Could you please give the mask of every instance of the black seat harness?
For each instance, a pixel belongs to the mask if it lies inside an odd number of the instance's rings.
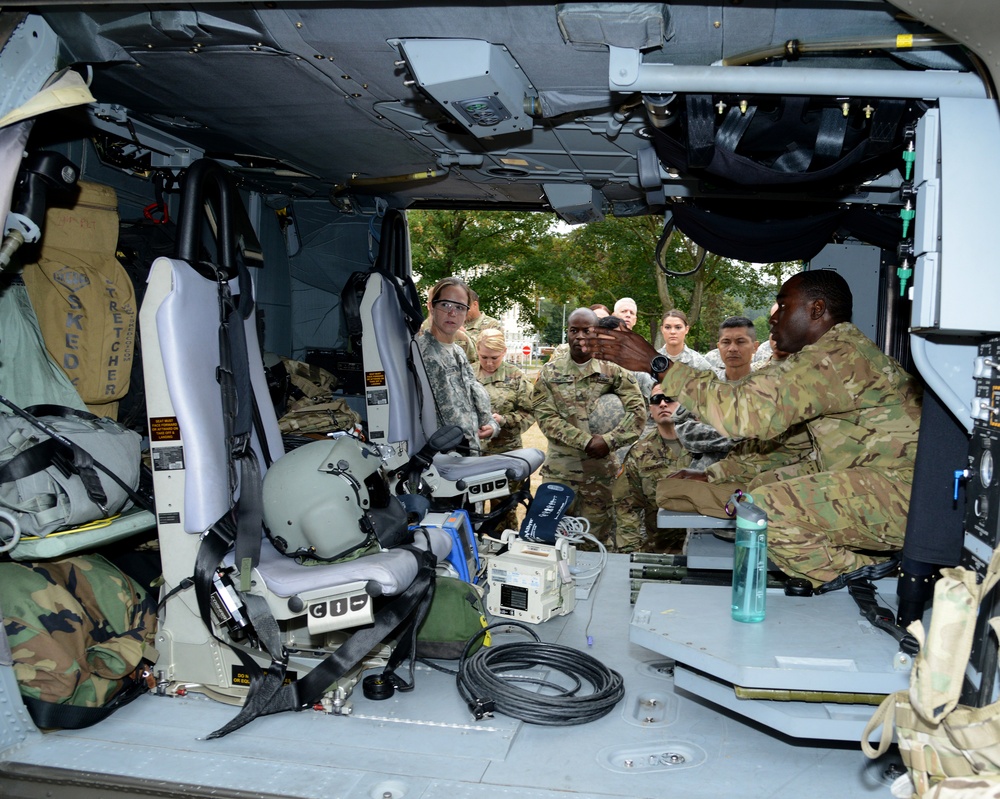
[[[236,654],[251,678],[247,695],[239,714],[207,738],[218,738],[242,727],[257,716],[311,707],[341,678],[364,660],[373,648],[398,632],[400,639],[385,667],[384,678],[400,684],[393,672],[413,650],[416,631],[428,611],[433,593],[436,561],[428,540],[426,550],[406,545],[418,562],[418,574],[405,591],[391,599],[375,613],[374,625],[356,630],[348,640],[299,680],[286,683],[289,655],[281,640],[281,631],[263,596],[251,593],[253,568],[259,565],[263,532],[262,472],[253,444],[254,436],[266,465],[272,463],[262,419],[250,376],[245,324],[254,316],[252,281],[246,267],[235,259],[231,205],[234,191],[225,171],[216,162],[204,159],[190,166],[185,177],[177,257],[217,284],[219,295],[219,367],[216,374],[221,394],[229,466],[230,510],[204,533],[196,558],[193,581],[201,619],[212,636]],[[270,656],[270,664],[263,671],[250,651],[217,635],[212,603],[219,566],[232,548],[239,577],[235,589],[244,606],[250,629],[249,645]],[[201,185],[211,177],[219,189],[219,248],[222,266],[195,260],[201,222]],[[233,295],[229,280],[239,277],[240,295]]]

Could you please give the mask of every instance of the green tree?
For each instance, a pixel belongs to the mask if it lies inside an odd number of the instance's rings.
[[[522,212],[441,211],[408,211],[413,269],[419,287],[424,293],[441,278],[452,275],[463,276],[478,293],[482,310],[492,316],[501,315],[516,304],[520,305],[525,320],[536,325],[540,324],[539,303],[541,297],[563,298],[577,292],[574,273],[566,270],[565,238],[552,231],[553,214]]]
[[[689,344],[702,350],[714,348],[719,324],[726,316],[742,314],[745,308],[769,307],[781,279],[799,268],[793,264],[756,265],[704,253],[689,239],[675,231],[656,252],[664,231],[662,216],[610,217],[560,233],[554,229],[554,215],[536,212],[409,211],[413,267],[420,288],[426,292],[439,278],[456,274],[467,279],[480,296],[483,311],[496,317],[519,303],[523,320],[534,327],[545,344],[562,341],[563,311],[600,302],[612,308],[616,300],[629,295],[637,302],[639,317],[635,329],[656,344],[662,313],[676,307],[686,312],[693,326]]]
[[[602,302],[611,307],[617,297],[630,296],[637,301],[640,317],[635,329],[656,344],[661,315],[674,307],[684,311],[692,325],[691,346],[705,350],[715,347],[719,323],[727,316],[742,314],[745,307],[759,307],[770,304],[783,271],[788,265],[769,265],[765,268],[703,252],[694,242],[675,231],[660,249],[659,260],[655,255],[663,230],[663,217],[647,216],[630,218],[610,218],[572,230],[568,243],[578,251],[574,260],[591,285],[590,302]]]

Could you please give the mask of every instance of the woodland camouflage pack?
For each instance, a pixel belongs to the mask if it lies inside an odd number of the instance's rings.
[[[155,601],[130,578],[101,556],[90,555],[55,561],[30,563],[0,562],[0,606],[4,619],[4,627],[13,656],[15,677],[25,699],[90,708],[105,706],[126,684],[143,660],[155,661]]]

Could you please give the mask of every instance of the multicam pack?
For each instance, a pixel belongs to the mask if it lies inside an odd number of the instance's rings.
[[[143,687],[143,665],[155,661],[154,641],[156,616],[155,601],[130,578],[101,556],[88,555],[55,561],[30,563],[0,562],[0,609],[3,613],[4,629],[13,657],[15,675],[27,709],[39,728],[72,728],[88,726],[104,717]]]
[[[1000,773],[1000,700],[981,708],[959,704],[964,675],[973,643],[978,611],[986,595],[1000,580],[1000,552],[999,548],[994,551],[986,574],[980,583],[976,571],[961,568],[944,568],[936,585],[929,631],[918,620],[907,628],[922,645],[911,672],[909,689],[889,694],[868,723],[862,736],[862,749],[868,757],[877,757],[887,751],[895,729],[900,755],[907,768],[916,796],[950,795],[937,787],[949,779],[997,777]],[[881,726],[881,735],[877,747],[872,747],[868,740]],[[989,620],[994,633],[1000,636],[1000,616]],[[992,790],[990,783],[985,781],[976,787]]]
[[[333,395],[333,391],[337,386],[337,379],[333,374],[319,366],[282,357],[281,360],[289,377],[292,399],[289,403],[286,411],[279,420],[279,427],[283,433],[293,434],[310,433],[320,433],[354,430],[361,422],[361,416],[351,409],[344,399]]]

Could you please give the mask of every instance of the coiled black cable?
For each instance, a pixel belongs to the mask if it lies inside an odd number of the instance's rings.
[[[468,641],[458,666],[457,683],[459,692],[477,719],[492,714],[493,710],[529,723],[551,726],[568,726],[590,722],[607,715],[624,696],[623,677],[588,654],[562,645],[542,642],[531,628],[521,622],[507,621],[489,625]],[[516,642],[481,648],[470,657],[468,653],[478,639],[494,628],[523,628],[534,640],[530,642]],[[533,668],[553,669],[568,677],[571,685],[567,687],[552,681],[528,675],[512,675],[508,672],[522,671]],[[539,686],[540,690],[534,691],[523,689],[517,683]],[[591,693],[581,693],[589,684]]]

